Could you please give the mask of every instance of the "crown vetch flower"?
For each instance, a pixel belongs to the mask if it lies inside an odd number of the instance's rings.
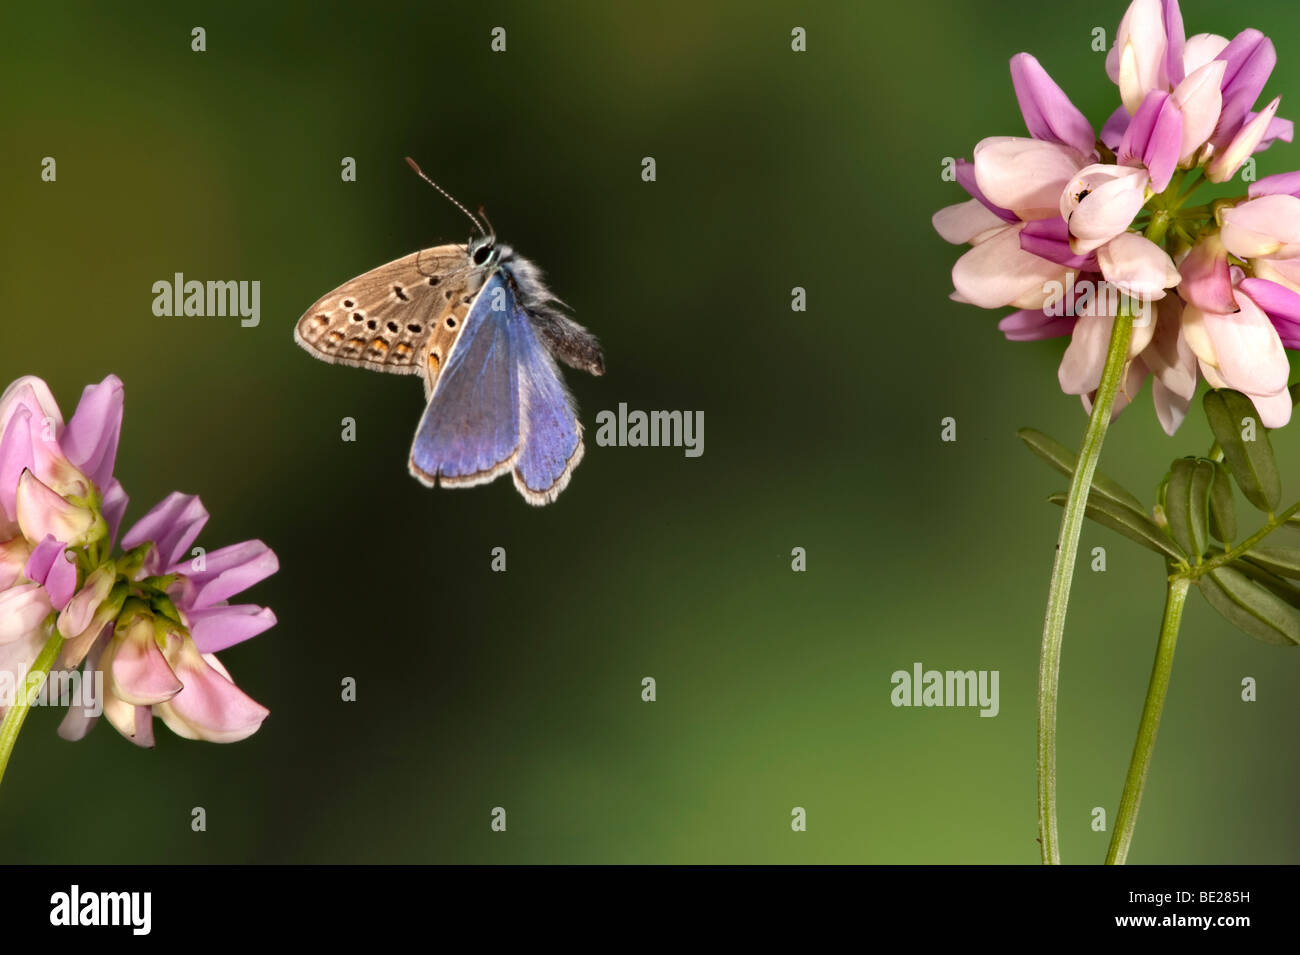
[[[66,645],[62,663],[72,668],[85,662],[86,672],[102,672],[105,689],[104,715],[121,734],[141,746],[153,746],[152,717],[157,716],[176,734],[186,738],[232,743],[256,732],[269,711],[242,692],[214,654],[263,632],[277,622],[272,610],[254,605],[230,605],[228,599],[278,570],[277,556],[261,541],[251,541],[207,553],[190,554],[190,548],[210,516],[197,496],[173,493],[153,508],[122,538],[128,554],[118,564],[119,581],[126,583],[126,595],[113,626],[87,630]],[[71,708],[59,730],[63,738],[80,739],[93,727],[95,719],[78,708]]]
[[[1280,97],[1253,111],[1277,61],[1273,42],[1258,30],[1246,29],[1230,40],[1210,33],[1187,37],[1177,0],[1133,0],[1122,19],[1105,66],[1122,100],[1094,140],[1091,124],[1033,56],[1022,52],[1011,59],[1012,84],[1030,137],[995,136],[977,143],[970,163],[958,161],[955,177],[972,199],[936,212],[932,222],[944,240],[972,247],[953,266],[954,299],[986,308],[1019,308],[998,324],[1007,339],[1021,341],[1071,336],[1058,375],[1060,386],[1091,408],[1118,305],[1138,316],[1114,413],[1122,409],[1150,376],[1159,423],[1171,435],[1181,422],[1201,376],[1214,388],[1233,388],[1251,397],[1266,427],[1285,425],[1292,413],[1285,348],[1300,348],[1300,171],[1252,183],[1248,196],[1189,207],[1197,175],[1214,184],[1230,180],[1252,154],[1293,136],[1293,123],[1277,116]],[[1120,295],[1079,295],[1079,290],[1102,283]]]
[[[122,423],[122,382],[112,375],[86,388],[71,420],[66,423],[45,381],[30,376],[17,379],[0,396],[0,670],[8,674],[10,686],[20,686],[48,636],[53,617],[78,598],[83,604],[90,595],[77,591],[83,570],[76,561],[89,561],[91,551],[106,545],[111,523],[119,520],[127,498],[112,473]]]
[[[265,631],[276,622],[269,608],[230,604],[228,599],[279,569],[275,554],[258,540],[207,553],[189,550],[209,517],[198,497],[174,493],[143,517],[123,538],[124,554],[110,556],[128,496],[112,473],[122,424],[123,388],[117,377],[86,388],[76,411],[66,426],[46,383],[34,377],[19,378],[0,397],[0,671],[8,671],[11,686],[22,686],[42,647],[55,635],[64,640],[59,665],[103,674],[103,713],[125,737],[145,747],[153,743],[152,718],[156,715],[182,737],[226,742],[245,738],[259,727],[269,711],[242,692],[214,654]],[[59,730],[70,740],[84,736],[96,721],[82,706],[72,706]]]

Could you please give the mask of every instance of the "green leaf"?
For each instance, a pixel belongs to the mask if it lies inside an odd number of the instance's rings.
[[[1237,533],[1235,506],[1228,468],[1221,462],[1214,462],[1214,476],[1210,491],[1209,505],[1210,531],[1216,539],[1226,544],[1232,541]]]
[[[1172,560],[1185,561],[1186,557],[1175,545],[1173,541],[1149,518],[1104,496],[1090,495],[1085,510],[1085,516],[1102,525],[1108,527]],[[1060,492],[1049,497],[1049,502],[1064,506],[1068,496],[1067,492]]]
[[[1250,503],[1261,511],[1272,513],[1276,510],[1281,494],[1280,479],[1267,430],[1259,422],[1258,415],[1250,399],[1238,392],[1229,390],[1211,390],[1205,394],[1204,407],[1208,422],[1224,454],[1226,464]]]
[[[1247,552],[1247,557],[1254,562],[1283,577],[1300,578],[1300,526],[1287,522],[1276,529]]]
[[[1232,562],[1231,566],[1265,587],[1293,607],[1300,609],[1300,588],[1290,582],[1247,559],[1239,559]]]
[[[1067,476],[1072,476],[1077,464],[1077,455],[1059,442],[1033,428],[1023,428],[1016,432],[1027,447],[1050,465]],[[1094,472],[1091,496],[1096,493],[1145,516],[1145,508],[1139,499],[1116,481],[1098,470]]]
[[[1224,566],[1196,579],[1197,583],[1208,602],[1219,614],[1247,634],[1267,643],[1282,646],[1300,646],[1300,611],[1262,585],[1231,566]]]
[[[1188,457],[1174,461],[1165,491],[1165,510],[1171,536],[1182,550],[1193,557],[1201,557],[1208,547],[1209,495],[1215,472],[1214,463],[1206,459]]]

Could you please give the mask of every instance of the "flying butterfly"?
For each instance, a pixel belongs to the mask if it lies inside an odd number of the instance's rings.
[[[582,426],[555,360],[598,376],[604,373],[603,351],[593,334],[567,316],[534,264],[497,241],[494,232],[434,182],[408,157],[408,165],[468,217],[480,234],[463,245],[443,245],[416,252],[360,275],[321,298],[296,322],[295,341],[313,356],[327,362],[397,374],[422,374],[427,402],[408,457],[410,473],[428,486],[468,487],[486,483],[509,471],[519,492],[530,505],[550,504],[564,490],[583,455]]]

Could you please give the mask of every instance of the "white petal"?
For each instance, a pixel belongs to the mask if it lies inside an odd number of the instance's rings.
[[[999,308],[1010,305],[1027,309],[1042,308],[1052,291],[1048,283],[1064,281],[1068,269],[1064,266],[1041,258],[1020,248],[1020,231],[1023,225],[1017,224],[1008,227],[968,251],[957,260],[952,271],[954,287],[963,300],[984,308]]]
[[[1071,148],[1055,143],[1016,137],[990,137],[980,142],[974,150],[973,157],[977,186],[992,204],[1014,212],[1022,219],[1050,218],[1057,214],[1061,192],[1078,171],[1086,165],[1088,158]]]
[[[965,202],[946,207],[935,213],[932,218],[932,224],[941,237],[952,244],[963,244],[972,243],[992,230],[1005,227],[1007,223],[975,198]]]

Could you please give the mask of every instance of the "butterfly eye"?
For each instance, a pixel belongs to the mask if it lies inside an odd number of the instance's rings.
[[[473,261],[475,265],[483,265],[488,259],[492,253],[492,247],[489,245],[484,245],[476,249],[473,255]]]

